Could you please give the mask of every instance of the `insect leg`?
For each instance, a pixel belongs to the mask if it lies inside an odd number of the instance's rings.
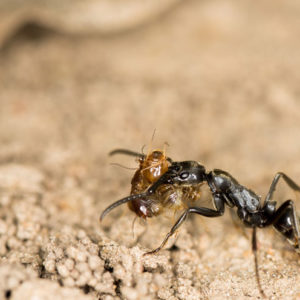
[[[223,202],[218,206],[220,210],[215,210],[207,208],[201,207],[202,208],[196,207],[191,207],[186,210],[179,218],[165,237],[163,241],[159,247],[155,249],[144,254],[145,255],[153,254],[158,252],[162,249],[169,239],[183,223],[186,219],[188,215],[188,214],[193,213],[199,214],[203,216],[210,217],[218,217],[224,214],[224,202]]]
[[[273,193],[274,193],[278,182],[281,177],[287,184],[290,188],[296,192],[300,192],[300,186],[296,184],[293,180],[284,173],[282,172],[278,172],[274,177],[273,181],[272,182],[268,193],[265,199],[264,205],[265,205],[272,199]]]
[[[266,296],[262,288],[259,275],[258,265],[257,248],[256,228],[257,227],[253,227],[252,238],[252,249],[254,256],[255,266],[255,270],[257,282],[258,288],[261,295],[265,298],[266,298]]]
[[[294,202],[291,200],[287,200],[281,205],[270,219],[266,224],[267,225],[271,225],[271,224],[283,235],[291,242],[293,243],[295,248],[299,249],[300,232],[299,228],[299,224],[297,218]]]
[[[232,220],[232,222],[235,228],[241,232],[246,239],[250,239],[249,238],[246,233],[245,228],[245,227],[240,225],[241,221],[233,208],[229,208],[230,215]]]

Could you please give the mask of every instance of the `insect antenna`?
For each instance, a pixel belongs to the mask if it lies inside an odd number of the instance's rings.
[[[137,152],[126,149],[125,149],[119,148],[121,149],[116,149],[110,152],[109,151],[109,156],[112,156],[118,154],[122,154],[130,156],[133,156],[141,158],[146,158],[144,157],[148,156],[142,153]],[[171,163],[173,162],[171,158],[170,157],[166,157],[166,161],[167,160]],[[144,147],[143,145],[142,152]]]
[[[131,167],[127,167],[122,165],[118,163],[110,163],[110,165],[119,167],[130,170],[135,170],[138,168]]]
[[[140,199],[141,198],[149,195],[149,193],[142,193],[140,194],[132,195],[119,200],[115,202],[106,208],[102,213],[100,217],[100,223],[106,215],[112,210],[117,207],[123,204],[131,201],[136,199]]]
[[[121,149],[116,149],[110,152],[109,151],[109,156],[112,156],[118,154],[122,154],[132,156],[143,158],[147,155],[140,153],[126,149],[119,148]]]
[[[153,151],[151,150],[152,148],[152,146],[156,130],[156,128],[155,128],[152,135],[150,143],[148,148],[148,152],[147,156],[148,158],[151,153]]]

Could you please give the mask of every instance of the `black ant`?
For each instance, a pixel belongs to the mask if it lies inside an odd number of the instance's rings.
[[[273,194],[280,178],[282,178],[292,190],[299,192],[300,188],[294,181],[285,174],[279,171],[275,176],[262,206],[260,202],[260,197],[251,190],[242,185],[227,172],[217,169],[207,172],[204,166],[195,161],[183,161],[181,162],[172,162],[165,173],[144,192],[124,198],[116,202],[104,210],[100,218],[102,220],[107,213],[112,209],[121,204],[142,199],[146,202],[149,199],[148,207],[151,208],[152,202],[151,198],[159,198],[157,191],[163,186],[173,186],[175,189],[187,187],[196,187],[206,182],[210,189],[213,199],[214,209],[203,207],[187,207],[168,233],[159,247],[149,252],[145,253],[145,255],[156,253],[162,249],[168,240],[184,222],[189,214],[194,213],[208,217],[218,217],[223,215],[225,210],[225,204],[232,208],[236,208],[237,215],[246,227],[252,227],[252,249],[254,254],[256,275],[258,287],[261,295],[265,297],[260,281],[258,269],[257,248],[256,228],[263,228],[272,225],[278,231],[299,251],[299,244],[300,234],[295,205],[292,200],[287,200],[276,209],[277,202],[272,200]]]

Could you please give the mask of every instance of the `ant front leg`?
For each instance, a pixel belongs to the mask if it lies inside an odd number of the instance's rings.
[[[176,231],[183,223],[187,218],[187,216],[191,213],[195,213],[203,216],[210,217],[218,217],[223,215],[225,209],[224,205],[225,201],[222,197],[218,195],[214,195],[214,202],[216,209],[216,210],[211,209],[202,207],[191,207],[186,210],[179,218],[165,237],[163,241],[159,247],[151,251],[145,253],[144,255],[146,255],[153,254],[158,252],[164,247],[168,240]]]

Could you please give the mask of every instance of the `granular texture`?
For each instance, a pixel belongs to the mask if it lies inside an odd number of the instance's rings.
[[[0,277],[0,299],[144,299],[182,300],[201,299],[261,299],[257,285],[251,248],[251,232],[230,216],[228,209],[223,217],[214,219],[191,215],[178,232],[158,255],[142,256],[146,252],[157,247],[176,219],[171,213],[144,221],[135,217],[125,204],[112,211],[100,225],[99,216],[108,205],[130,193],[130,182],[138,163],[134,157],[107,155],[112,150],[120,147],[142,152],[165,147],[167,155],[177,161],[194,160],[201,162],[208,170],[219,168],[227,171],[243,184],[264,197],[276,172],[283,171],[300,184],[300,87],[300,29],[299,24],[300,2],[295,0],[281,1],[186,1],[166,0],[156,4],[149,0],[95,1],[29,1],[5,0],[0,3]],[[258,246],[259,272],[263,289],[269,299],[298,299],[300,295],[299,255],[271,228],[258,231]],[[293,199],[299,212],[299,199],[280,183],[274,196],[279,206],[284,200]],[[212,207],[209,191],[204,186],[198,206]]]

